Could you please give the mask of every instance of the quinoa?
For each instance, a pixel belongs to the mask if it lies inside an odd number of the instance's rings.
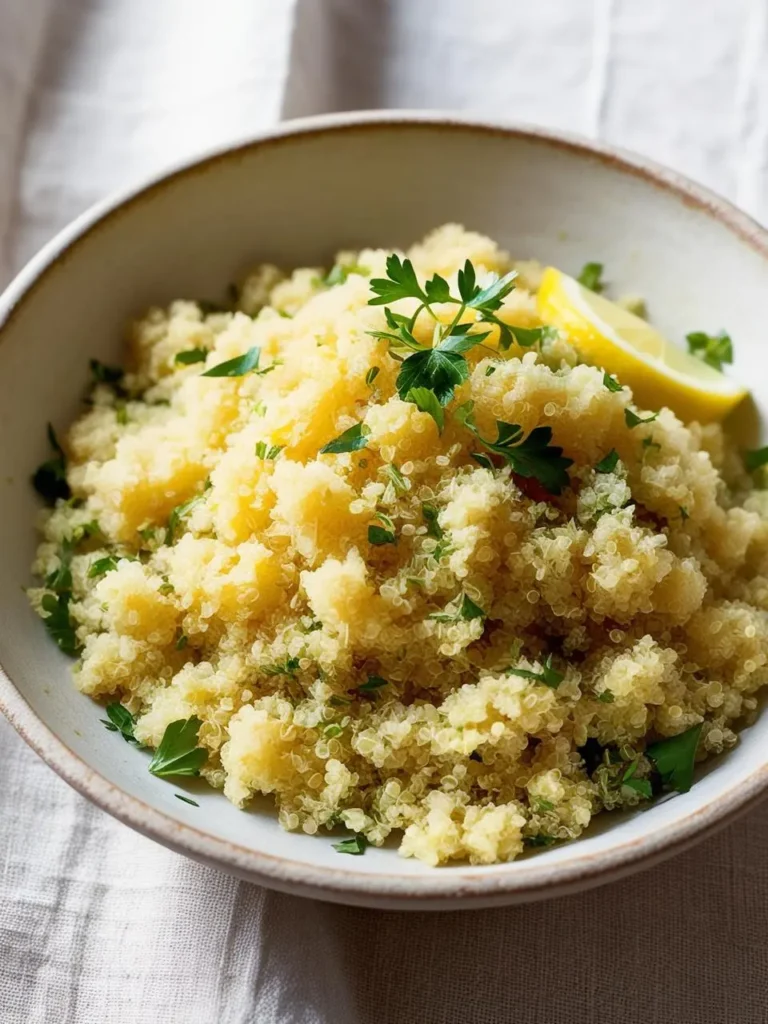
[[[56,573],[72,537],[70,615],[81,656],[73,674],[79,690],[100,700],[121,700],[134,715],[136,740],[156,748],[170,723],[197,715],[207,760],[201,774],[241,808],[257,793],[273,794],[281,825],[310,834],[344,825],[378,846],[394,831],[402,853],[435,865],[458,858],[483,863],[511,860],[526,847],[577,837],[602,810],[637,806],[644,798],[614,767],[634,762],[638,778],[650,775],[646,745],[701,724],[698,760],[735,744],[737,725],[755,715],[757,690],[768,680],[768,492],[756,490],[719,425],[683,424],[669,409],[630,430],[624,418],[632,393],[606,388],[601,369],[581,364],[566,335],[552,333],[535,350],[499,352],[495,336],[466,354],[471,376],[457,388],[441,435],[432,417],[396,394],[398,363],[372,332],[386,329],[382,308],[369,305],[370,278],[383,275],[386,251],[340,253],[335,276],[309,267],[286,276],[272,266],[260,267],[239,285],[239,309],[218,313],[190,300],[152,309],[132,328],[122,386],[97,383],[88,408],[63,439],[71,495],[43,513],[34,573],[45,579]],[[478,424],[490,431],[494,420],[515,422],[527,432],[546,424],[570,461],[570,486],[546,501],[508,468],[489,469],[472,459],[476,441],[450,409],[472,399]],[[492,240],[449,224],[409,250],[418,275],[442,274],[452,282],[468,257],[483,282],[515,265]],[[529,260],[497,315],[511,326],[538,327],[535,294],[541,270]],[[260,348],[260,370],[238,378],[202,377],[201,372],[256,347]],[[361,422],[368,431],[360,450],[321,455],[327,443]],[[542,681],[542,667],[553,654],[561,680],[555,687]],[[394,542],[370,543],[372,524],[394,535]],[[176,355],[200,349],[200,363],[180,364]],[[483,615],[463,617],[458,610],[466,597]],[[29,592],[41,613],[46,586]],[[428,342],[429,324],[418,319],[415,334]],[[110,557],[110,570],[93,576],[94,565]],[[595,468],[613,450],[610,472]]]

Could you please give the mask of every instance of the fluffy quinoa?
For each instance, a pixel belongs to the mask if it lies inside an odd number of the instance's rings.
[[[62,545],[98,524],[73,550],[71,618],[82,652],[73,674],[79,690],[101,701],[121,701],[136,717],[135,738],[156,748],[170,722],[198,716],[206,780],[242,808],[257,794],[272,794],[283,826],[310,834],[344,825],[379,846],[394,832],[401,853],[437,865],[457,858],[480,864],[511,860],[529,846],[579,836],[597,812],[642,804],[643,794],[623,784],[609,759],[590,761],[588,749],[616,749],[641,778],[650,772],[645,745],[702,723],[698,760],[736,743],[735,728],[756,713],[756,691],[768,680],[768,491],[756,489],[718,425],[683,424],[669,409],[630,430],[624,418],[632,393],[605,387],[603,371],[582,363],[562,332],[532,350],[497,351],[494,335],[466,355],[471,372],[447,410],[442,436],[431,416],[396,396],[397,362],[371,331],[386,330],[383,308],[369,305],[371,277],[383,276],[387,251],[339,254],[336,274],[262,266],[240,283],[236,311],[219,312],[191,300],[151,309],[130,331],[122,388],[97,383],[87,409],[63,439],[72,498],[40,514],[42,537],[33,571],[45,578],[59,569]],[[490,436],[497,419],[532,429],[546,424],[572,464],[563,494],[545,500],[506,468],[491,470],[472,460],[475,438],[450,411],[471,398],[479,428]],[[537,264],[515,263],[487,237],[448,224],[408,251],[420,278],[438,272],[452,282],[468,257],[482,282],[517,266],[519,280],[498,314],[507,324],[536,327]],[[261,350],[259,371],[237,378],[205,378],[200,372],[255,347]],[[325,444],[362,421],[369,430],[364,449],[319,455]],[[548,655],[564,677],[556,688],[510,669],[539,674]],[[397,543],[371,544],[367,529],[391,519]],[[454,615],[465,595],[486,613],[470,620]],[[182,366],[175,356],[193,349],[206,349],[205,362]],[[113,555],[113,569],[93,579],[94,562]],[[619,454],[612,472],[594,468],[613,449]],[[427,342],[430,326],[418,320],[415,334]],[[47,590],[30,591],[38,610]]]

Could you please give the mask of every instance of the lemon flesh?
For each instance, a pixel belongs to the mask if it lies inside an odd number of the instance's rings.
[[[747,389],[682,349],[671,344],[648,323],[600,295],[585,288],[577,281],[553,267],[548,267],[544,272],[537,299],[541,320],[565,332],[584,360],[616,375],[622,385],[630,386],[637,406],[655,410],[667,405],[684,421],[712,422],[722,420],[747,394]]]

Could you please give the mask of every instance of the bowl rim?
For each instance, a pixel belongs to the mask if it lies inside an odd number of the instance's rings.
[[[677,853],[738,817],[768,789],[768,764],[758,765],[746,778],[717,797],[649,833],[597,853],[578,853],[578,845],[568,862],[548,864],[546,856],[484,869],[459,866],[437,869],[422,875],[399,875],[384,871],[356,874],[306,861],[260,852],[187,825],[126,792],[93,769],[41,721],[0,664],[0,709],[28,745],[73,788],[120,821],[178,852],[269,887],[336,902],[401,909],[455,909],[525,901],[561,895],[612,881]],[[0,296],[0,342],[16,311],[34,294],[37,285],[66,253],[103,223],[183,176],[202,172],[221,160],[237,159],[241,153],[302,137],[387,128],[480,132],[559,148],[649,182],[717,221],[768,260],[768,231],[725,199],[680,174],[633,153],[571,134],[506,120],[436,111],[381,110],[322,115],[288,121],[233,142],[208,148],[99,201],[61,230],[25,265]]]

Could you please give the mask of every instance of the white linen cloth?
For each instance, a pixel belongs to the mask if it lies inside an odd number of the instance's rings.
[[[768,805],[673,862],[609,887],[549,903],[483,912],[410,915],[342,908],[267,892],[189,861],[128,830],[70,790],[0,721],[0,1024],[356,1024],[362,1022],[445,1024],[600,1022],[628,1024],[749,1024],[768,1021]],[[768,220],[768,2],[758,0],[541,0],[537,5],[504,0],[219,0],[0,0],[0,278],[6,277],[65,222],[103,194],[211,143],[241,136],[283,116],[369,106],[446,107],[477,110],[577,131],[638,149],[726,193],[757,216]]]

